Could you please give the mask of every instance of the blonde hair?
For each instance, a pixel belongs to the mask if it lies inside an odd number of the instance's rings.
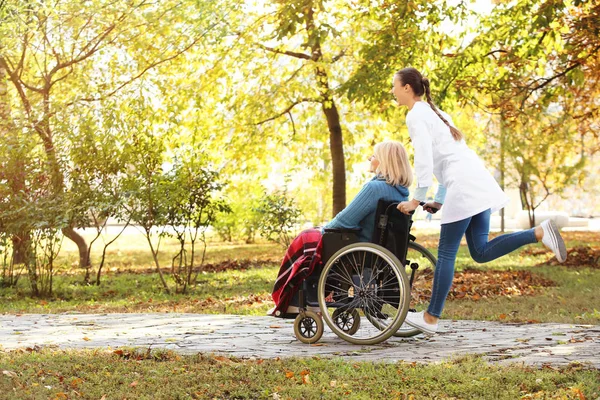
[[[393,185],[400,185],[405,187],[409,187],[413,180],[413,175],[406,150],[400,142],[394,141],[386,141],[377,144],[374,148],[374,153],[375,157],[380,163],[375,172],[379,175],[385,178],[387,183]]]

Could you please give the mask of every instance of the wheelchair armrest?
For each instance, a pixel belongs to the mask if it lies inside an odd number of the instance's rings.
[[[324,231],[324,233],[357,233],[361,231],[361,228],[325,228]]]

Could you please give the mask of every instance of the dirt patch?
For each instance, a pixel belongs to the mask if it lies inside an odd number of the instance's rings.
[[[258,308],[267,304],[271,305],[272,301],[270,294],[263,293],[261,294],[252,294],[245,296],[238,296],[219,299],[210,297],[203,299],[183,298],[175,300],[156,300],[150,299],[139,301],[132,300],[128,305],[114,305],[109,303],[89,305],[79,305],[75,309],[80,312],[107,313],[155,312],[167,312],[200,313],[212,312],[225,313],[229,309],[235,309],[240,307],[249,308]],[[55,312],[60,312],[63,310],[58,310]]]
[[[537,294],[544,287],[551,287],[556,286],[556,283],[528,271],[485,271],[470,269],[455,273],[453,284],[448,299],[467,299],[475,301],[488,298],[502,297],[529,296]],[[415,297],[418,303],[425,303],[430,301],[432,282],[429,278],[426,282],[419,282],[414,286],[422,289],[416,291]]]
[[[200,267],[194,267],[193,272],[221,272],[229,270],[246,270],[254,268],[261,268],[276,265],[280,262],[272,259],[257,260],[255,259],[247,259],[239,260],[235,259],[233,260],[228,260],[217,263],[212,263],[206,264]],[[146,267],[142,268],[111,268],[106,271],[104,275],[117,274],[122,274],[126,273],[133,274],[151,274],[156,272],[156,268],[150,267]],[[161,268],[162,273],[171,273],[171,268]]]
[[[543,263],[538,264],[538,266],[545,265],[561,265],[571,267],[589,267],[597,269],[600,269],[600,247],[582,246],[578,246],[567,250],[567,260],[562,264],[553,256]]]

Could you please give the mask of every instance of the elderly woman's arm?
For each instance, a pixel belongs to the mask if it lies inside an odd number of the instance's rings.
[[[334,219],[324,226],[324,228],[361,228],[360,223],[366,216],[375,211],[377,204],[377,197],[373,192],[372,186],[367,182],[360,191],[347,207],[337,214]]]

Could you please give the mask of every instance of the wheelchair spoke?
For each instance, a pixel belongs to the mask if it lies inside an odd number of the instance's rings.
[[[337,279],[339,279],[338,282],[343,283],[345,283],[351,286],[355,285],[354,284],[351,278],[346,273],[346,276],[344,276],[337,272],[333,272],[331,275],[331,277],[333,277]]]
[[[326,264],[319,282],[319,300],[324,320],[334,333],[345,340],[359,344],[373,344],[390,337],[399,326],[406,309],[404,302],[408,303],[405,288],[408,282],[404,270],[404,265],[386,250],[380,246],[368,243],[358,243],[347,246]],[[361,316],[365,317],[371,323],[361,322]]]

